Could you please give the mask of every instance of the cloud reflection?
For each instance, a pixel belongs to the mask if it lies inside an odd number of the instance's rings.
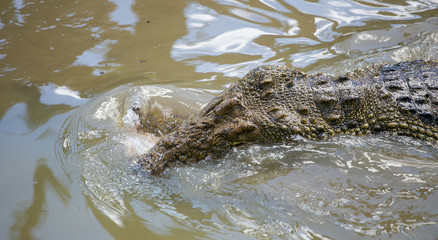
[[[217,1],[213,4],[189,3],[185,9],[184,14],[186,18],[187,34],[175,41],[171,51],[171,57],[177,61],[182,61],[189,65],[195,66],[197,72],[217,72],[226,76],[235,76],[234,71],[245,73],[256,65],[267,64],[291,64],[297,67],[307,67],[320,59],[331,59],[345,54],[336,50],[338,40],[344,35],[347,40],[351,38],[351,27],[366,28],[370,21],[381,20],[392,24],[396,21],[417,19],[421,17],[421,13],[437,7],[437,3],[425,2],[402,1],[397,3],[366,1],[347,1],[331,0],[309,1],[276,1],[272,0],[252,1],[232,0],[234,1]],[[378,39],[367,38],[368,46],[381,46],[393,42],[392,37],[385,36]],[[362,43],[365,39],[359,39]]]
[[[80,97],[78,92],[74,91],[69,88],[65,86],[59,86],[55,84],[51,83],[47,85],[39,87],[41,92],[40,101],[42,104],[49,105],[53,105],[64,104],[72,106],[78,106],[84,103],[88,99],[84,99]]]
[[[273,27],[260,27],[259,22],[266,23],[271,21],[270,13],[263,16],[258,13],[246,10],[245,11],[234,8],[230,9],[231,16],[221,14],[210,8],[202,6],[198,4],[191,3],[185,8],[186,24],[189,29],[189,33],[175,42],[172,48],[171,53],[172,58],[178,61],[188,60],[190,64],[196,65],[196,72],[210,72],[214,69],[223,73],[230,73],[239,68],[254,64],[255,59],[261,59],[267,60],[275,56],[275,52],[269,47],[256,43],[255,40],[263,36],[282,35],[288,35],[292,33]],[[208,56],[219,56],[224,54],[233,54],[243,56],[253,56],[253,60],[240,61],[236,64],[232,64],[218,65],[218,63],[199,61],[197,57]],[[240,19],[236,18],[235,14],[240,14]],[[285,24],[294,25],[293,21]],[[289,25],[288,30],[292,29]]]
[[[133,33],[135,32],[135,26],[139,20],[137,14],[133,11],[132,7],[135,3],[135,0],[109,0],[109,2],[111,2],[115,4],[116,5],[116,9],[110,14],[111,20],[115,22],[122,27],[121,29],[127,30]]]
[[[227,31],[211,39],[206,40],[191,44],[186,44],[181,41],[178,42],[172,47],[176,50],[181,51],[179,52],[194,50],[198,51],[203,52],[207,55],[217,55],[225,53],[249,53],[252,55],[264,55],[269,49],[255,43],[253,40],[263,35],[271,35],[272,33],[267,32],[254,28],[239,28],[231,31]]]
[[[73,62],[72,66],[78,66],[82,65],[83,66],[94,67],[92,75],[97,76],[111,71],[115,68],[121,65],[117,63],[109,63],[111,62],[103,63],[103,62],[107,61],[107,53],[111,50],[111,46],[117,43],[119,41],[107,39],[91,48],[84,51],[81,55],[77,56],[75,61]]]
[[[84,51],[81,55],[77,56],[75,62],[71,65],[75,66],[82,65],[86,66],[93,67],[106,60],[106,54],[111,50],[110,45],[117,43],[117,40],[111,40],[107,39],[93,47],[89,49]]]
[[[25,15],[21,13],[21,9],[25,7],[24,1],[22,0],[13,0],[13,5],[16,10],[15,9],[16,24],[20,26],[25,23],[24,19]]]

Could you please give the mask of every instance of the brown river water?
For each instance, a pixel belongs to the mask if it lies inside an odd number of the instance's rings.
[[[0,7],[0,239],[438,239],[438,148],[409,138],[385,135],[371,136],[337,136],[325,141],[312,141],[298,138],[293,142],[279,145],[247,146],[237,148],[222,159],[204,161],[199,164],[170,169],[161,176],[151,176],[135,164],[135,155],[148,151],[160,134],[161,129],[152,129],[148,135],[135,132],[136,118],[129,109],[133,104],[167,122],[186,117],[196,112],[216,95],[251,69],[264,64],[275,64],[295,67],[311,73],[341,74],[358,67],[381,63],[438,58],[438,2],[434,0],[346,0],[309,0],[305,1],[249,0],[204,1],[80,0],[2,0]]]

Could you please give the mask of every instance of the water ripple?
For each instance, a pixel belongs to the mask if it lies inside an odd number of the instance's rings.
[[[389,35],[380,35],[388,25],[398,23],[401,27],[404,21],[420,19],[423,12],[434,9],[438,6],[437,2],[429,1],[405,1],[398,3],[389,3],[373,1],[343,1],[325,0],[316,2],[310,1],[262,1],[257,4],[244,1],[217,1],[213,4],[195,3],[189,3],[185,9],[186,25],[188,33],[176,41],[172,47],[171,54],[173,59],[195,66],[197,72],[218,72],[231,77],[240,76],[256,65],[267,64],[282,64],[292,61],[294,66],[304,68],[324,59],[332,59],[357,50],[362,54],[368,52],[367,47],[380,50],[390,47],[394,47],[401,38],[393,33]],[[381,32],[362,32],[355,36],[351,36],[351,27],[369,29],[370,20],[381,20],[381,25],[373,28]],[[347,50],[339,50],[338,42],[342,40],[341,35],[346,39],[341,46],[352,46]],[[351,40],[352,44],[344,44]],[[228,60],[224,63],[223,58]]]

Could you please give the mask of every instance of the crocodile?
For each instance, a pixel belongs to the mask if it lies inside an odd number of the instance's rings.
[[[333,76],[321,73],[310,75],[293,68],[282,66],[263,66],[255,68],[238,81],[232,84],[218,96],[212,100],[196,115],[182,123],[172,132],[164,136],[153,146],[149,152],[138,156],[138,163],[153,174],[157,174],[169,167],[198,162],[207,158],[221,158],[235,146],[245,144],[283,143],[294,140],[298,135],[308,139],[324,139],[336,134],[363,135],[373,133],[390,132],[396,135],[406,135],[436,145],[438,138],[438,60],[416,60],[409,62],[401,62],[394,64],[372,65],[338,76]]]

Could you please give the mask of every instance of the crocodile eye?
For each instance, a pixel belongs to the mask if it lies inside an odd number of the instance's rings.
[[[228,99],[222,102],[215,107],[214,112],[219,116],[225,115],[229,113],[237,106],[241,106],[241,102],[240,101],[237,97],[232,97],[234,98]]]

